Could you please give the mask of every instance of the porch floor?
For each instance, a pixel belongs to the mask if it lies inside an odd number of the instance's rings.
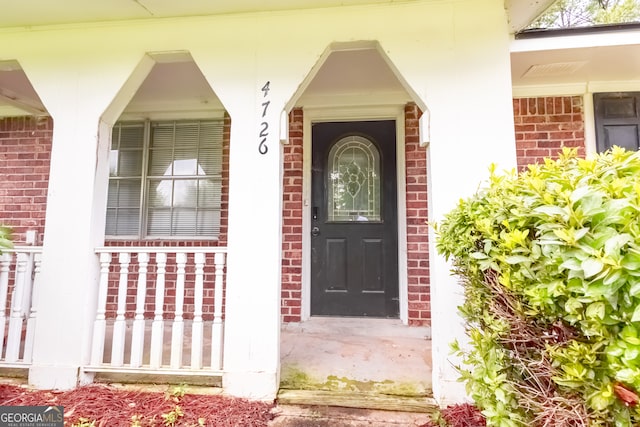
[[[281,390],[310,390],[360,393],[422,398],[431,396],[431,373],[432,369],[430,331],[429,327],[409,327],[394,319],[335,318],[315,317],[306,322],[283,325],[281,332]]]

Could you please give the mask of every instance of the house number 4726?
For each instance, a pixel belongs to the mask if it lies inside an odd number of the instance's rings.
[[[259,141],[258,150],[260,154],[265,155],[268,151],[268,147],[266,144],[267,138],[269,134],[269,124],[267,121],[263,121],[267,113],[270,102],[268,95],[270,88],[270,81],[267,81],[260,90],[263,92],[263,98],[264,102],[261,103],[262,108],[262,112],[261,119],[263,120],[260,124],[259,135],[258,137]]]

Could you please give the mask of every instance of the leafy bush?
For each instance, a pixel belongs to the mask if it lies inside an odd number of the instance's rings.
[[[530,166],[526,173],[499,175],[492,169],[488,185],[471,198],[461,201],[436,228],[438,251],[452,261],[454,272],[460,276],[465,290],[465,303],[459,308],[465,320],[470,343],[469,349],[453,345],[465,364],[459,368],[468,392],[487,418],[488,426],[625,426],[640,425],[640,410],[637,405],[640,386],[640,154],[615,148],[589,160],[577,158],[575,150],[565,150],[557,161],[547,160],[544,165]]]
[[[1,254],[3,249],[8,249],[13,247],[12,238],[12,232],[11,228],[4,226],[0,226],[0,252]]]

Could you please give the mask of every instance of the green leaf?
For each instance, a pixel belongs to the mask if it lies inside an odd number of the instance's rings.
[[[633,369],[627,368],[620,370],[616,372],[615,376],[617,380],[626,383],[633,383],[635,379],[637,374],[640,374],[638,371]]]
[[[621,264],[621,266],[627,270],[640,270],[640,256],[636,254],[632,253],[627,253],[623,258]]]
[[[631,281],[630,291],[629,291],[631,296],[638,296],[636,295],[640,294],[640,280],[638,279],[633,279],[633,281]]]
[[[550,216],[564,216],[566,215],[566,211],[562,208],[558,206],[552,205],[545,205],[537,207],[532,211],[537,214],[542,214]]]
[[[619,253],[620,249],[634,239],[628,234],[620,234],[610,237],[605,243],[604,247],[606,255],[611,256]]]
[[[584,278],[588,278],[592,277],[597,274],[603,269],[604,265],[600,260],[593,258],[588,258],[582,262],[581,266],[584,272]]]
[[[565,311],[569,312],[570,313],[576,313],[581,310],[582,310],[583,304],[578,300],[574,298],[569,298],[566,302],[564,307]]]
[[[636,322],[640,321],[640,305],[637,305],[635,309],[632,316],[631,320],[632,322]]]
[[[474,259],[479,260],[484,260],[489,258],[489,256],[482,252],[472,252],[469,256]]]
[[[575,271],[582,271],[583,269],[582,264],[578,259],[574,258],[569,258],[560,265],[561,270],[562,269],[567,269]]]
[[[586,316],[593,319],[596,318],[602,320],[605,316],[606,307],[604,302],[595,302],[588,305],[585,312]]]
[[[529,257],[520,255],[515,255],[511,256],[506,256],[505,261],[509,264],[514,265],[512,264],[527,263],[531,263],[532,261]]]

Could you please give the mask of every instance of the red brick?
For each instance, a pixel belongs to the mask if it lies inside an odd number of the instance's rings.
[[[545,157],[557,158],[563,147],[577,147],[580,156],[585,156],[584,139],[584,132],[583,99],[579,96],[568,97],[521,98],[518,102],[514,101],[514,122],[516,126],[515,138],[518,169],[522,171],[527,169],[527,165],[542,162]],[[535,125],[535,131],[524,127]]]

